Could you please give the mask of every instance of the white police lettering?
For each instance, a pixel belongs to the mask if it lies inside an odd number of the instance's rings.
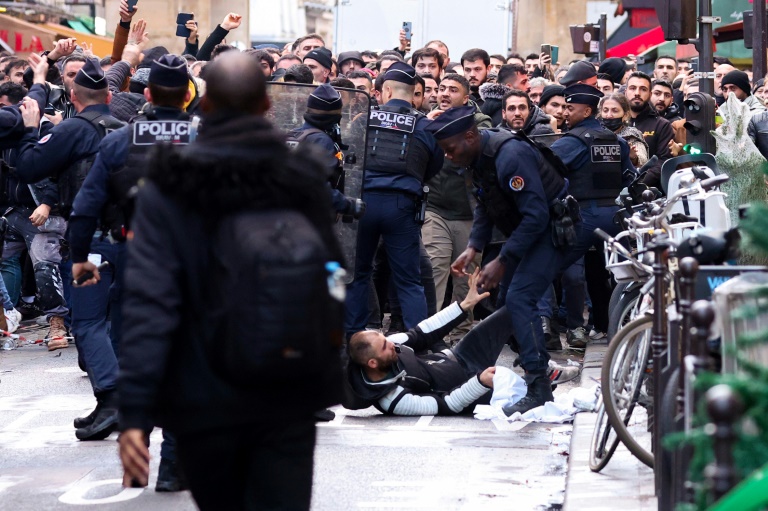
[[[591,148],[591,159],[593,163],[601,163],[608,162],[612,163],[621,161],[621,149],[619,145],[593,145]]]
[[[416,117],[412,115],[378,110],[373,110],[370,115],[369,124],[370,127],[395,130],[413,134],[416,122]]]
[[[141,121],[134,123],[133,140],[134,145],[152,145],[158,143],[168,143],[185,145],[190,143],[190,121],[180,121],[166,120],[164,121]]]

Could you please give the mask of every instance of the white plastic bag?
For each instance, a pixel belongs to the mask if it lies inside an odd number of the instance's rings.
[[[500,410],[508,404],[513,405],[521,399],[527,394],[527,385],[524,380],[510,369],[505,367],[497,366],[493,381],[494,388],[490,404],[492,407]]]

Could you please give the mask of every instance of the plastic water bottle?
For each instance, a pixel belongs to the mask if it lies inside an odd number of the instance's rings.
[[[16,339],[12,337],[7,336],[2,338],[2,350],[8,351],[16,349],[18,346]]]
[[[328,273],[327,281],[329,294],[338,301],[341,302],[345,301],[346,293],[346,287],[343,279],[346,277],[346,272],[337,261],[329,261],[325,266]]]

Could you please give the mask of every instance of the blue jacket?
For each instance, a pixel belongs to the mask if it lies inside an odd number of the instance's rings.
[[[518,226],[502,247],[500,257],[504,261],[521,260],[536,240],[548,230],[550,221],[550,206],[538,171],[543,162],[543,157],[532,147],[524,141],[513,139],[501,146],[495,158],[499,186],[513,197],[519,211],[523,218]],[[478,201],[475,213],[472,231],[470,235],[469,246],[479,251],[484,250],[486,244],[491,240],[493,224],[482,203]],[[486,131],[481,131],[481,154],[491,136]]]
[[[420,197],[422,193],[422,183],[412,176],[371,171],[366,168],[363,186],[363,190],[388,190],[405,192]],[[443,164],[444,155],[433,136],[425,131],[425,126],[431,121],[425,117],[420,117],[413,132],[413,137],[417,143],[423,143],[432,155],[422,181],[426,182],[439,172]],[[392,99],[386,104],[398,107],[412,108],[411,104],[404,100]]]

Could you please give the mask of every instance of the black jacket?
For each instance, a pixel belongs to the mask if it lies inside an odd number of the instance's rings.
[[[470,411],[471,406],[482,398],[490,399],[489,389],[481,385],[476,375],[469,375],[449,350],[434,354],[416,355],[416,351],[423,351],[448,333],[468,316],[457,303],[453,304],[405,333],[395,334],[387,339],[397,344],[398,359],[392,368],[392,377],[374,383],[367,379],[363,368],[352,362],[347,367],[348,381],[355,395],[384,413],[400,415],[447,415]]]
[[[630,126],[636,127],[643,135],[649,147],[649,156],[658,155],[658,162],[652,167],[648,171],[643,180],[643,182],[649,186],[653,186],[660,187],[661,169],[663,162],[672,157],[668,144],[674,137],[674,131],[670,122],[659,116],[649,103],[646,103],[644,110],[638,114],[638,116],[630,121]]]
[[[550,123],[551,117],[545,113],[538,106],[534,105],[533,109],[527,119],[522,129],[523,132],[528,136],[549,135],[554,133]],[[505,121],[502,121],[497,127],[510,130],[511,129]]]
[[[752,116],[748,125],[748,134],[750,138],[755,144],[762,155],[768,159],[768,111],[760,112]]]
[[[120,400],[120,429],[140,428],[146,431],[157,423],[179,433],[263,421],[275,412],[283,418],[306,417],[314,411],[341,401],[342,376],[338,361],[330,363],[322,381],[309,381],[297,373],[294,385],[245,391],[224,381],[213,372],[204,354],[203,342],[215,334],[205,325],[210,307],[205,284],[211,224],[223,216],[247,208],[290,208],[304,213],[317,228],[336,260],[343,260],[332,230],[330,197],[317,191],[325,188],[323,169],[302,154],[289,152],[283,134],[273,130],[265,119],[229,112],[225,115],[208,117],[195,143],[180,149],[162,145],[154,149],[148,182],[139,193],[133,225],[135,236],[129,243],[123,311],[125,318],[118,385]]]
[[[481,107],[481,112],[491,117],[493,126],[498,126],[502,121],[502,98],[509,88],[501,84],[491,83],[487,83],[480,86],[479,93],[484,102]]]

